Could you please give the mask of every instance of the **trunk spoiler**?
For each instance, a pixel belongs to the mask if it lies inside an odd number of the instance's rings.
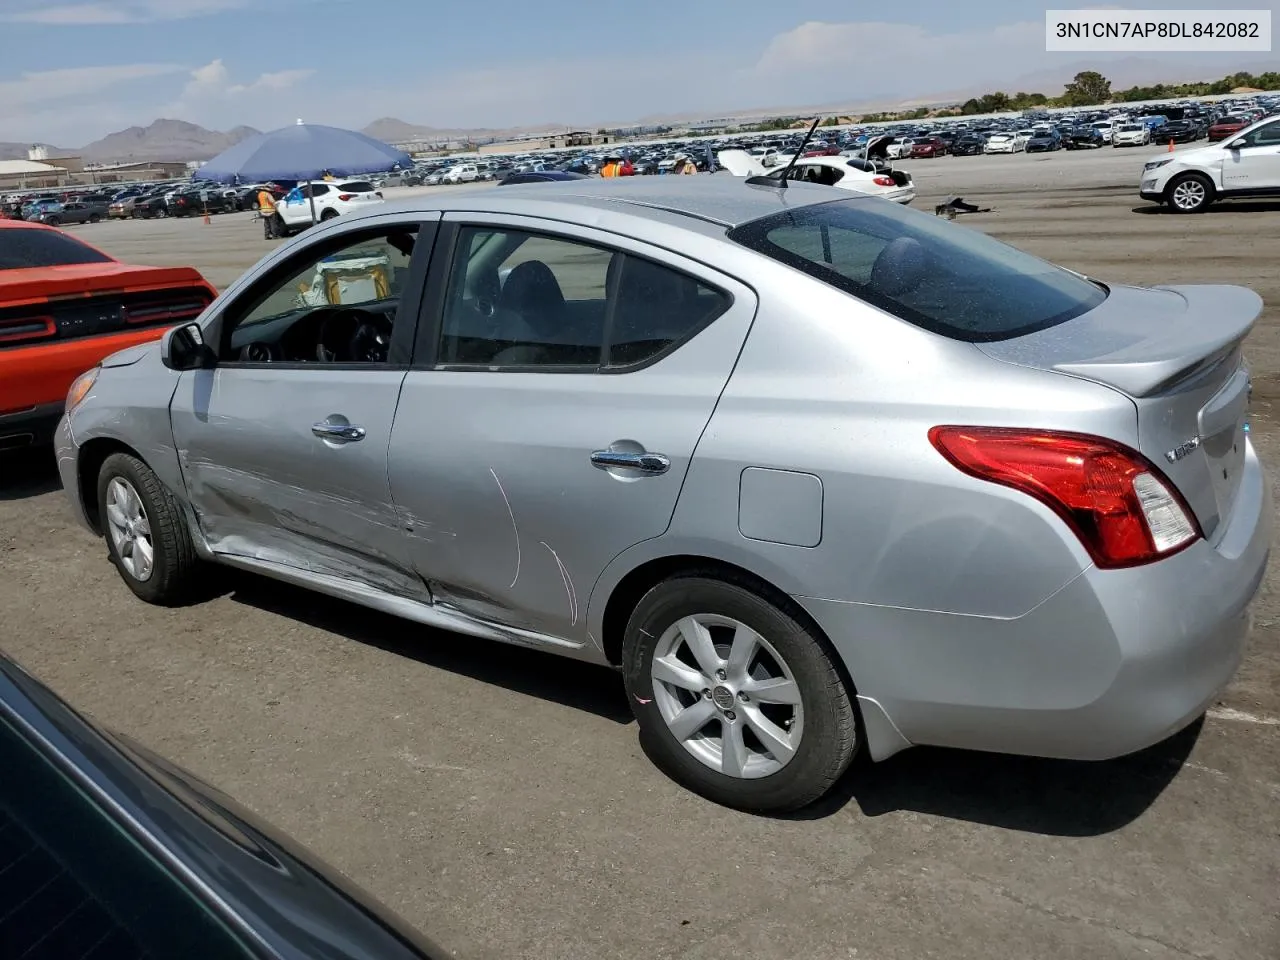
[[[1245,287],[1222,285],[1182,285],[1148,288],[1114,286],[1105,302],[1090,312],[1067,323],[1011,340],[978,344],[980,349],[993,358],[1025,366],[1049,369],[1116,387],[1133,397],[1145,397],[1166,391],[1216,365],[1239,347],[1260,316],[1264,303],[1257,293]],[[1078,356],[1064,358],[1064,346],[1069,343]]]

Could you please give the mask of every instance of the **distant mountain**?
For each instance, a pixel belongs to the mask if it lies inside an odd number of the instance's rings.
[[[206,160],[259,131],[244,125],[227,132],[212,131],[185,121],[169,119],[160,119],[145,127],[133,127],[111,134],[80,149],[78,153],[88,162],[118,161],[169,161]]]
[[[28,160],[28,152],[33,144],[26,143],[0,142],[0,160]],[[36,146],[45,146],[51,157],[77,155],[77,150],[57,147],[45,144],[34,144]]]

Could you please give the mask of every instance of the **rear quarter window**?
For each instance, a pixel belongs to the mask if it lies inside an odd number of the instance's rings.
[[[1107,298],[1105,289],[1078,275],[1013,248],[978,231],[873,198],[856,198],[804,207],[744,224],[728,232],[730,239],[845,292],[900,319],[949,338],[971,342],[986,342],[1014,338],[1061,323],[1095,308]]]
[[[340,185],[338,188],[339,192],[348,193],[363,193],[374,192],[375,188],[370,182],[364,181],[352,181]]]
[[[112,262],[111,258],[63,233],[55,231],[24,228],[0,228],[0,270],[34,268]]]

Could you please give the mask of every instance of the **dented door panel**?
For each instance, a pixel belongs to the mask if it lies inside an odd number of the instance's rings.
[[[437,604],[487,621],[572,642],[591,645],[585,616],[592,590],[605,567],[624,550],[667,531],[694,451],[733,369],[755,315],[757,300],[750,288],[707,267],[629,239],[584,228],[570,237],[661,262],[730,294],[732,305],[708,326],[652,365],[623,373],[528,372],[440,368],[422,363],[407,374],[393,430],[390,454],[390,488],[407,534],[408,550],[417,573],[428,583]],[[656,453],[669,462],[651,472],[593,461],[593,452]],[[557,228],[531,219],[458,215],[469,222],[556,234]],[[422,329],[439,321],[423,316]]]

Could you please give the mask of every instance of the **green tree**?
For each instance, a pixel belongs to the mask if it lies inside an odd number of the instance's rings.
[[[1062,99],[1070,106],[1086,106],[1104,103],[1111,98],[1111,82],[1096,71],[1083,71],[1076,74],[1072,82],[1067,85]]]

